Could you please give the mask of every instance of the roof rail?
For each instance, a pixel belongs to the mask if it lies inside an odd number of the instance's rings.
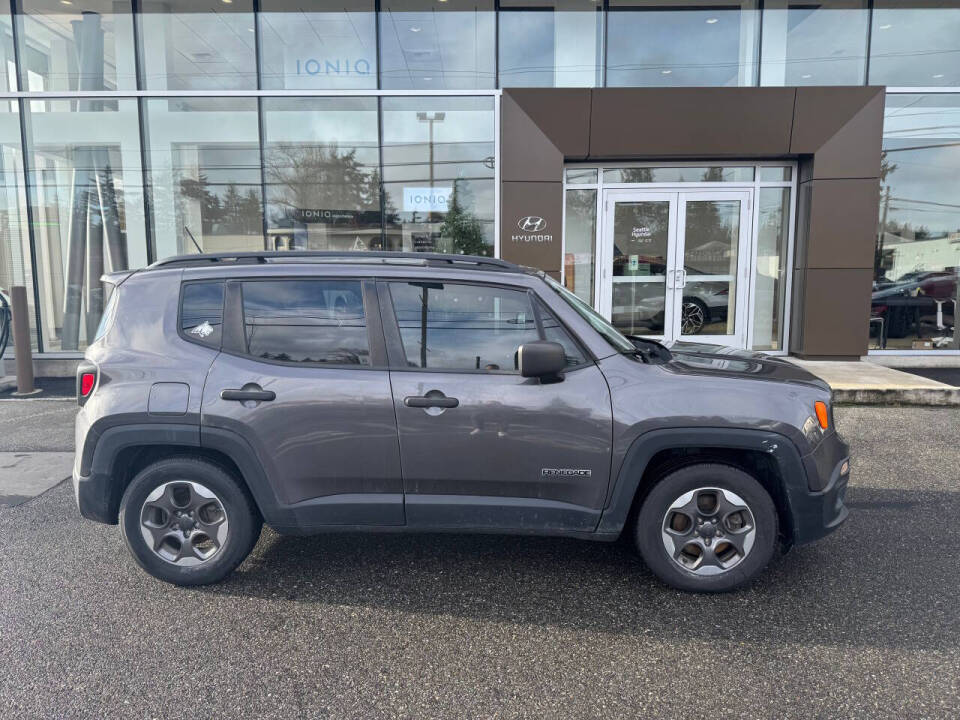
[[[264,251],[259,252],[210,253],[173,256],[154,262],[148,268],[161,268],[193,266],[225,263],[234,264],[265,264],[273,262],[347,262],[368,263],[374,260],[388,265],[393,261],[407,265],[414,261],[427,265],[436,266],[447,265],[451,266],[470,265],[477,269],[515,272],[522,271],[521,266],[503,260],[481,256],[417,252],[377,251]]]

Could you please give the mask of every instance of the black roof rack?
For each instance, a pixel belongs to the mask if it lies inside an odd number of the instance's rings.
[[[261,252],[246,252],[179,255],[156,261],[146,269],[227,264],[261,264],[290,262],[343,263],[372,263],[385,264],[464,267],[469,269],[515,272],[524,272],[524,267],[503,260],[481,256],[414,252],[375,251],[265,251]]]

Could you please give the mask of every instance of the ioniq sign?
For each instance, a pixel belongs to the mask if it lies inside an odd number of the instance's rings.
[[[513,234],[511,238],[514,242],[535,243],[545,243],[552,242],[553,238],[552,234],[542,232],[547,229],[547,222],[543,217],[534,215],[529,215],[518,218],[517,226],[521,232],[520,234]]]

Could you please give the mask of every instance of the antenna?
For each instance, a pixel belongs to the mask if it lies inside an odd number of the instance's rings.
[[[197,249],[198,253],[203,254],[203,250],[189,229],[185,224],[184,229],[187,234],[190,238]]]

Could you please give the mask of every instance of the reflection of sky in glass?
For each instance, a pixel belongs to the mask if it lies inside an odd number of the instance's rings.
[[[352,3],[348,8],[331,0],[310,0],[262,0],[259,13],[262,82],[265,89],[331,88],[377,88],[376,48],[376,23],[372,0]]]
[[[865,71],[868,15],[865,0],[847,0],[834,4],[819,3],[815,6],[791,4],[790,10],[778,10],[772,2],[764,6],[762,85],[820,85],[863,84]]]
[[[611,7],[608,19],[608,60],[607,81],[610,86],[734,86],[740,84],[741,58],[744,54],[753,62],[753,49],[741,47],[748,40],[743,32],[745,21],[749,22],[754,15],[744,15],[739,8],[688,8],[677,10]],[[752,75],[742,84],[752,84]]]
[[[889,0],[877,0],[874,7],[871,42],[870,83],[891,86],[960,86],[960,7],[948,8],[927,7],[911,8],[912,2],[893,2]]]
[[[559,6],[558,12],[551,7],[534,10],[509,10],[502,2],[499,17],[499,75],[501,87],[524,87],[555,86],[568,87],[597,85],[599,76],[602,18],[597,6],[588,0],[546,3]]]
[[[431,89],[494,88],[495,19],[491,0],[446,0],[441,7],[435,3],[415,0],[384,0],[381,5],[381,52],[382,84],[384,88]]]
[[[889,186],[891,198],[887,205],[888,222],[909,223],[915,228],[925,226],[934,234],[960,233],[960,196],[957,191],[960,180],[960,94],[944,95],[897,95],[888,97],[885,116],[884,143],[887,164],[894,167],[881,182],[882,187]],[[881,213],[886,199],[881,196]]]

